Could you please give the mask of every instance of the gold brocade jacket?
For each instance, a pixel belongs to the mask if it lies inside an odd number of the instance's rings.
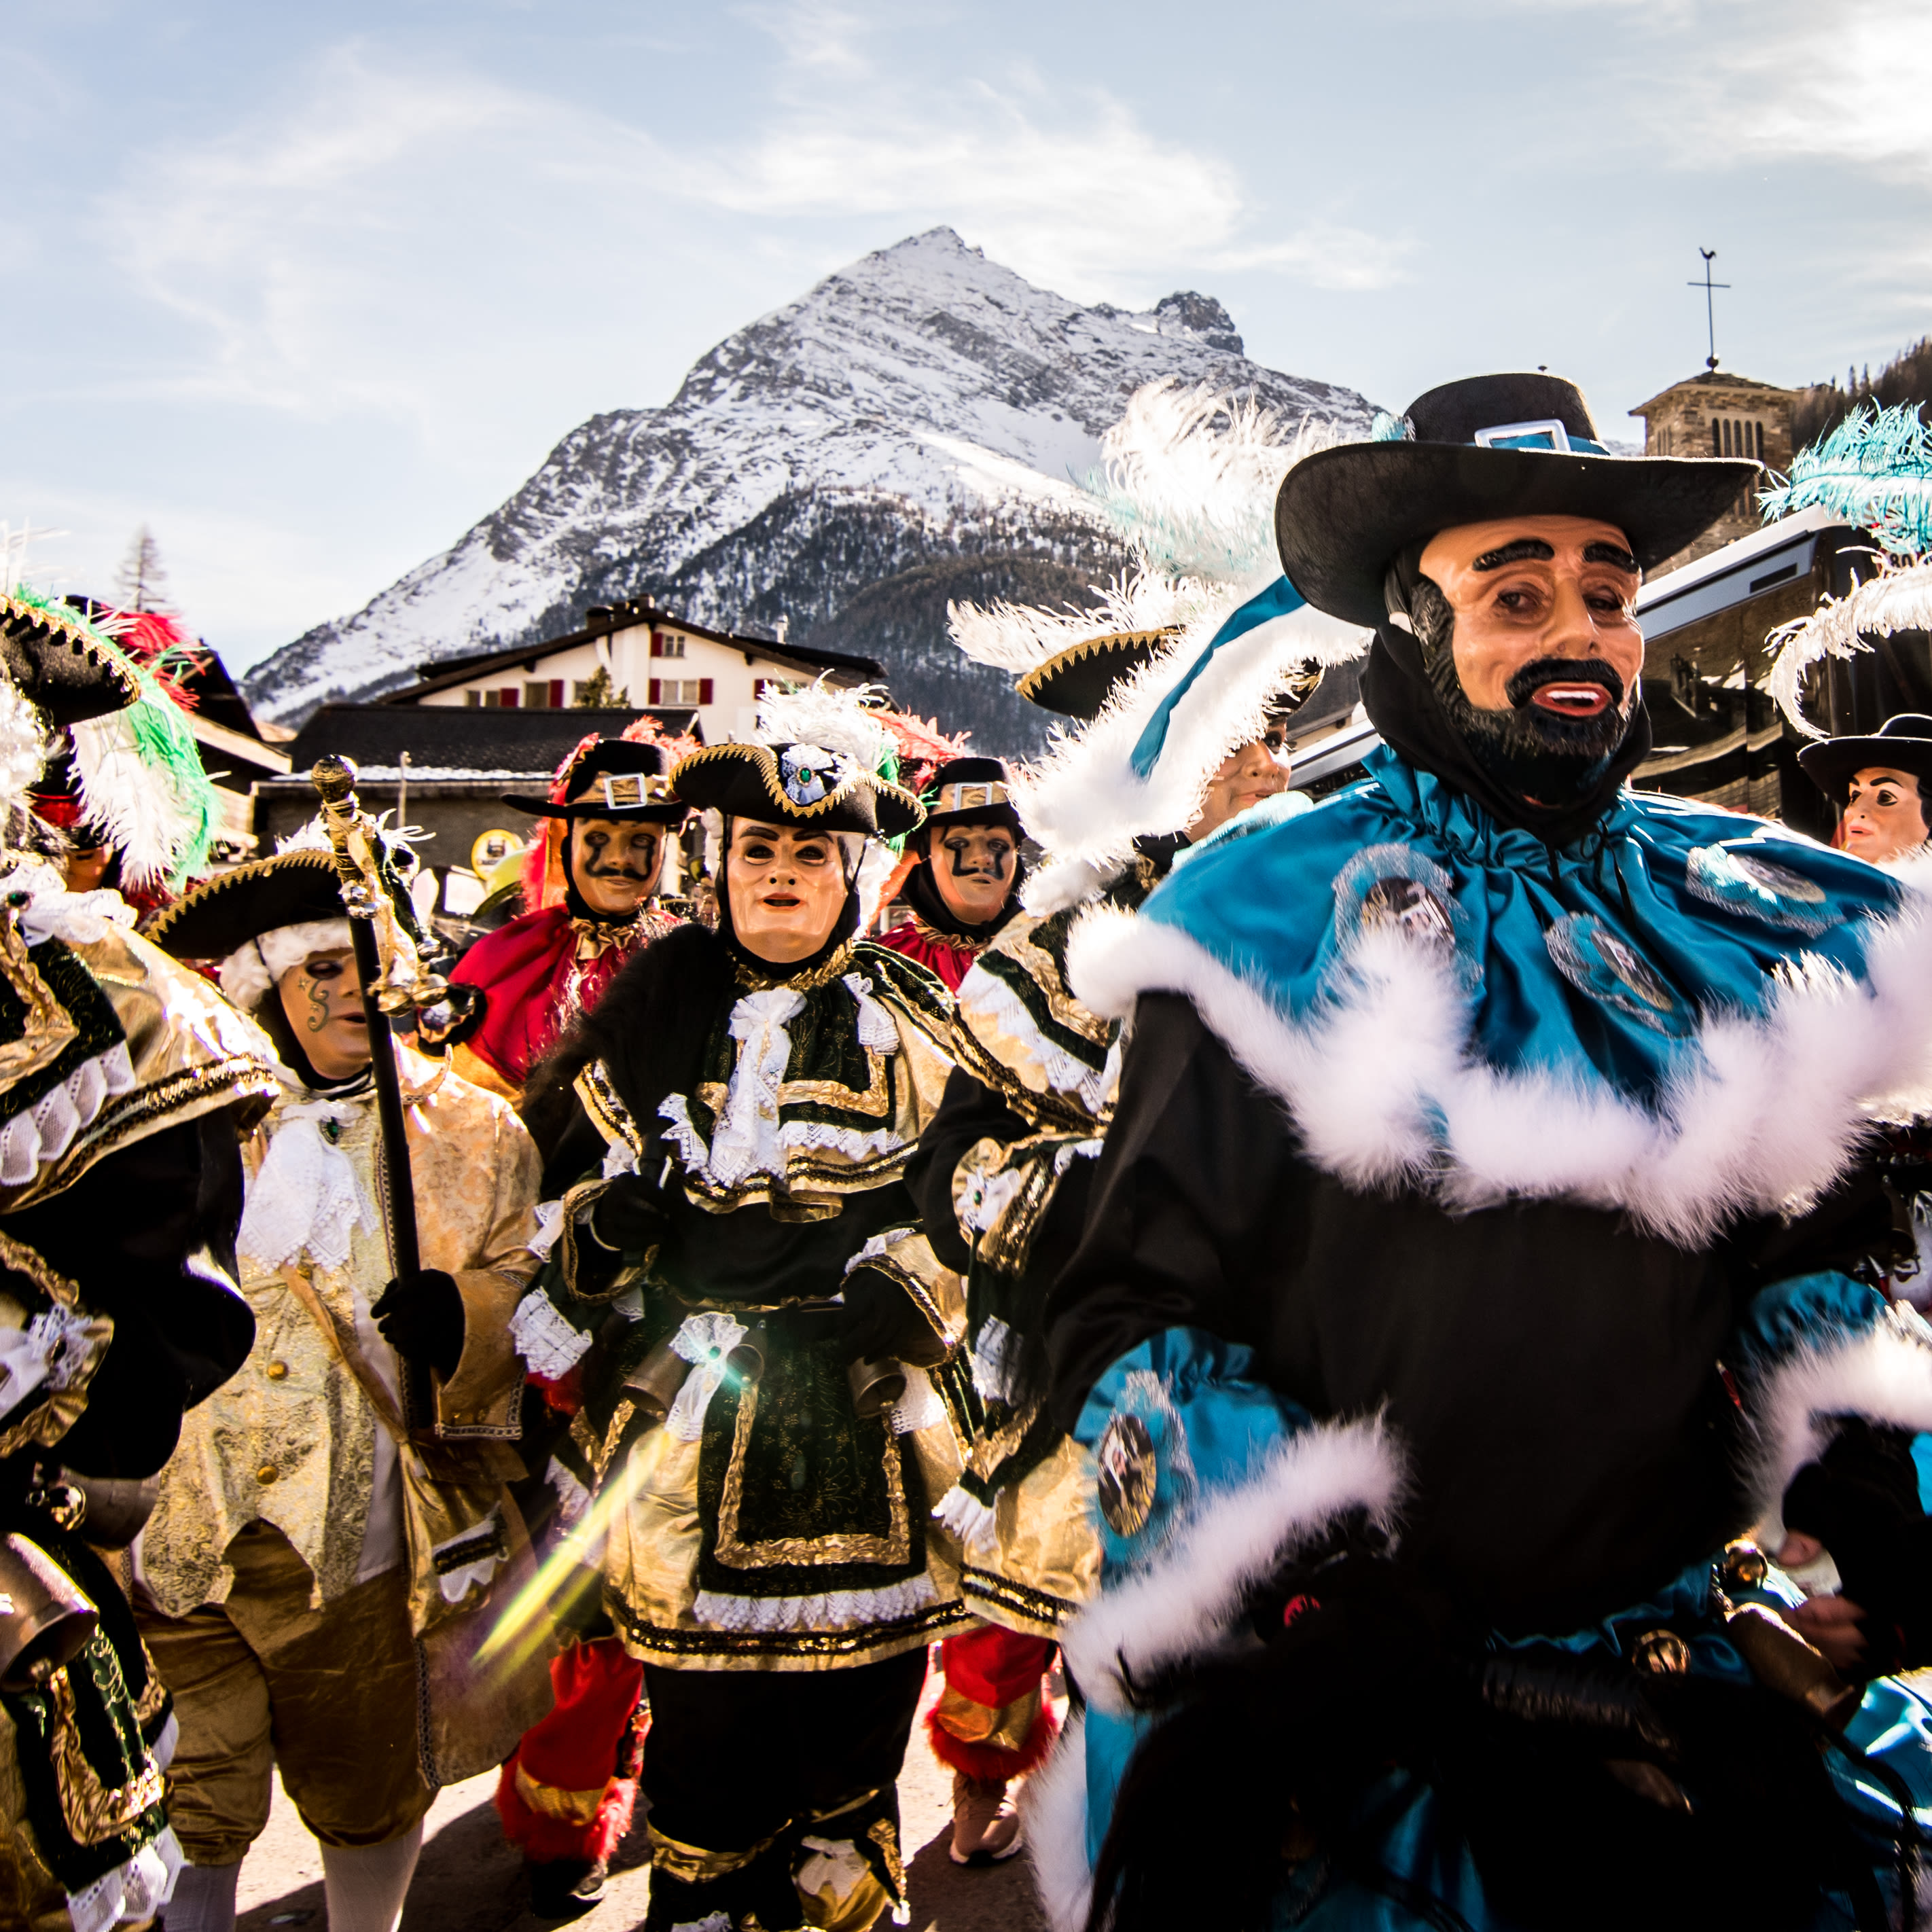
[[[1036,1241],[1073,1164],[1095,1158],[1112,1118],[1118,1081],[1118,1024],[1087,1010],[1065,983],[1065,946],[1078,908],[1048,916],[1021,916],[1004,928],[966,976],[956,994],[953,1042],[957,1064],[1034,1131],[1016,1140],[980,1137],[959,1156],[950,1181],[958,1230],[971,1250],[970,1364],[980,1414],[960,1484],[942,1506],[966,1546],[962,1588],[968,1606],[987,1619],[1030,1634],[1052,1636],[1097,1589],[1100,1551],[1090,1515],[1091,1459],[1052,1426],[1038,1400],[1019,1396],[1010,1384],[1025,1325],[1036,1322],[1043,1287],[1032,1264]]]
[[[904,1167],[945,1087],[950,998],[937,978],[894,952],[860,941],[800,980],[748,988],[708,1045],[702,1082],[662,1103],[658,1138],[632,1116],[607,1067],[595,1063],[578,1080],[577,1093],[620,1165],[667,1176],[668,1234],[592,1294],[580,1291],[579,1214],[610,1183],[597,1176],[568,1195],[559,1248],[560,1290],[579,1322],[604,1322],[620,1295],[634,1312],[578,1421],[595,1478],[622,1501],[603,1508],[608,1611],[632,1654],[676,1669],[809,1671],[851,1667],[904,1653],[964,1625],[956,1545],[929,1511],[958,1478],[964,1418],[956,1354],[964,1313],[958,1277],[938,1264],[902,1184]],[[932,1333],[927,1368],[905,1368],[902,1394],[883,1410],[860,1410],[847,1358],[830,1324],[811,1317],[862,1268],[886,1278],[907,1296]],[[652,1360],[667,1344],[690,1366],[667,1412],[649,1407]],[[719,1353],[745,1343],[728,1372]]]
[[[346,1098],[308,1094],[289,1083],[244,1153],[253,1194],[277,1137],[307,1118],[347,1156],[362,1194],[345,1267],[320,1265],[306,1246],[279,1267],[242,1252],[241,1285],[257,1319],[256,1339],[242,1372],[185,1418],[181,1442],[163,1474],[160,1499],[141,1540],[141,1576],[149,1599],[170,1617],[225,1598],[234,1576],[224,1556],[234,1535],[256,1520],[275,1524],[310,1568],[317,1608],[353,1586],[374,1497],[379,1432],[404,1420],[389,1391],[400,1387],[401,1365],[370,1329],[367,1312],[392,1274],[378,1210],[379,1132],[374,1096],[367,1087]],[[541,1166],[534,1144],[506,1103],[404,1048],[399,1052],[423,1266],[452,1274],[464,1299],[466,1334],[457,1371],[447,1383],[430,1373],[428,1409],[400,1454],[403,1548],[416,1632],[488,1600],[497,1569],[524,1550],[523,1531],[504,1482],[522,1473],[515,1451],[524,1371],[507,1324],[537,1265],[530,1248]]]

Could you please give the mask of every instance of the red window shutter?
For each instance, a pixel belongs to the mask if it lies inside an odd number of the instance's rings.
[[[561,679],[553,679],[548,681],[549,702],[550,708],[562,708],[564,703],[564,680]]]
[[[661,701],[661,680],[654,678],[648,680],[647,693],[647,704],[651,706],[657,706]],[[653,648],[655,652],[657,640],[654,635]]]
[[[501,693],[501,704],[502,708],[518,708],[520,702],[520,694],[515,687],[504,687]]]
[[[650,637],[650,656],[653,658],[661,658],[664,654],[664,635],[660,631],[652,630]]]
[[[710,706],[713,702],[713,680],[707,678],[699,680],[699,703],[700,706]]]

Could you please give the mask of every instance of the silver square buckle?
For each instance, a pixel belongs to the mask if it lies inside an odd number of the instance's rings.
[[[1550,438],[1546,447],[1553,452],[1570,453],[1571,447],[1568,432],[1560,419],[1543,418],[1492,426],[1475,430],[1473,442],[1479,446],[1538,447],[1527,440],[1534,436],[1544,435]]]

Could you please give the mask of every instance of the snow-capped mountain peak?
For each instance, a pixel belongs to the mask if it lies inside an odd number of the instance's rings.
[[[1136,388],[1166,375],[1249,392],[1292,421],[1311,414],[1365,428],[1371,408],[1357,393],[1248,362],[1232,319],[1216,300],[1178,292],[1143,314],[1077,304],[1034,286],[941,226],[866,256],[720,343],[695,364],[669,404],[602,414],[573,430],[512,498],[444,554],[421,565],[353,616],[317,628],[266,659],[247,680],[250,698],[266,716],[294,722],[327,699],[374,696],[410,682],[418,663],[533,641],[574,628],[586,605],[641,595],[712,627],[770,635],[784,616],[793,642],[866,652],[886,661],[901,702],[987,712],[998,680],[956,659],[943,633],[945,597],[1001,595],[1077,602],[1121,559],[1073,483],[1099,463],[1100,438]]]

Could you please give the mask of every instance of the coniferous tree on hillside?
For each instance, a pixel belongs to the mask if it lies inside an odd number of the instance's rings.
[[[1932,335],[1924,337],[1885,364],[1874,380],[1867,364],[1862,374],[1848,368],[1845,386],[1833,380],[1802,389],[1792,413],[1792,448],[1803,448],[1821,439],[1862,404],[1874,404],[1886,408],[1908,403],[1923,406],[1932,400]]]

